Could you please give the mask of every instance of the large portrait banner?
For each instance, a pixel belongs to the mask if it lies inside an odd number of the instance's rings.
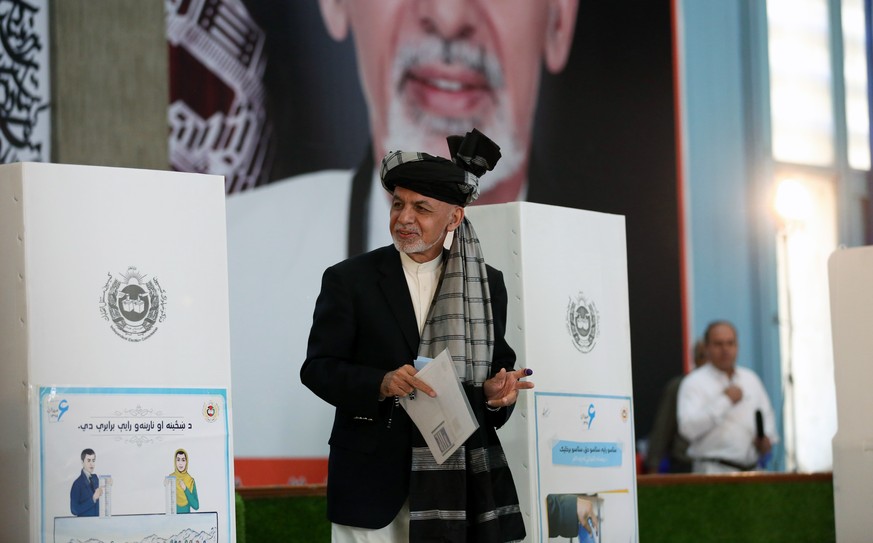
[[[226,389],[168,388],[94,388],[41,386],[38,395],[38,493],[41,542],[146,542],[195,541],[209,543],[232,540],[233,488],[231,470],[229,420]]]

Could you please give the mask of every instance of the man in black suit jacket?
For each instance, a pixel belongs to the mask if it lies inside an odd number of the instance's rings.
[[[479,247],[470,223],[464,219],[464,206],[476,197],[478,179],[498,158],[481,149],[484,136],[475,131],[453,145],[460,145],[468,161],[485,153],[486,170],[459,160],[452,161],[420,153],[390,152],[383,161],[382,182],[393,195],[390,224],[394,244],[349,259],[326,269],[315,308],[306,361],[301,368],[301,381],[323,399],[337,408],[331,435],[328,474],[328,516],[333,524],[333,541],[358,541],[378,530],[384,541],[419,541],[423,537],[451,541],[508,541],[524,538],[524,528],[511,475],[495,432],[507,419],[521,389],[533,388],[533,383],[519,380],[533,373],[526,369],[514,370],[515,354],[505,340],[507,296],[501,272],[481,262],[482,277],[473,277],[473,283],[485,286],[479,304],[488,311],[489,341],[466,337],[468,343],[489,343],[488,360],[476,365],[476,355],[467,354],[464,388],[480,427],[442,466],[437,466],[418,432],[397,399],[416,391],[434,396],[434,390],[416,377],[412,361],[425,351],[436,326],[433,317],[446,302],[450,279],[441,275],[443,267],[453,270],[452,256],[461,239]],[[443,251],[448,232],[456,232],[451,254]],[[463,355],[463,336],[451,354]],[[462,504],[442,507],[443,500]]]

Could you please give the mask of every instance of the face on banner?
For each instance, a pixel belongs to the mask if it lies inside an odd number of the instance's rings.
[[[187,468],[187,460],[186,453],[182,452],[176,453],[176,467],[177,471],[181,472],[185,472]]]
[[[488,0],[471,2],[321,2],[322,14],[329,32],[335,40],[344,40],[350,32],[353,36],[359,72],[368,106],[375,158],[396,149],[417,149],[441,156],[446,154],[446,136],[462,134],[474,127],[486,134],[501,146],[504,159],[482,182],[483,202],[516,200],[524,180],[542,63],[552,72],[560,71],[565,65],[572,39],[576,7],[576,0],[530,2],[525,0],[513,0],[512,5]],[[502,183],[503,197],[496,199],[487,195]]]

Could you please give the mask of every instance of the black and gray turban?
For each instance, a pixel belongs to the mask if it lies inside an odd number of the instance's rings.
[[[501,156],[500,147],[475,128],[463,136],[448,136],[447,141],[452,160],[421,152],[391,151],[382,160],[380,174],[383,187],[392,194],[396,187],[406,188],[422,195],[440,200],[454,205],[465,206],[476,200],[479,195],[479,178],[488,171],[492,170]]]

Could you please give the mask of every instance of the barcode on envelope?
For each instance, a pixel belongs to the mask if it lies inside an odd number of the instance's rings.
[[[452,447],[452,442],[444,426],[442,424],[433,431],[433,436],[436,442],[441,453],[444,453]]]

